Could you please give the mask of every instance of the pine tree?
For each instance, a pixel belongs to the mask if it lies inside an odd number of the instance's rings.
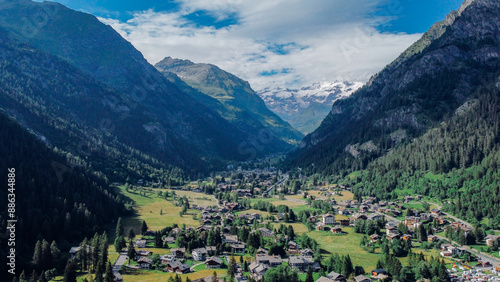
[[[122,219],[123,218],[119,217],[117,223],[115,234],[116,239],[117,238],[124,235],[124,229],[122,221]]]
[[[55,240],[51,243],[50,247],[50,251],[53,264],[57,269],[58,266],[60,261],[61,253],[59,249]]]
[[[132,240],[131,242],[130,240],[127,253],[129,265],[130,265],[130,259],[136,260],[135,259],[136,254],[135,250]]]
[[[308,266],[307,273],[306,277],[305,282],[314,282],[313,273],[311,266]]]
[[[52,254],[51,253],[50,245],[45,239],[43,240],[42,241],[42,260],[41,264],[43,269],[48,269],[53,268]]]
[[[29,282],[37,282],[38,275],[36,271],[37,270],[33,270],[33,271],[29,279]]]
[[[143,235],[147,232],[148,228],[148,227],[145,220],[142,221],[141,230],[141,235]]]
[[[128,235],[128,238],[131,240],[133,240],[135,237],[136,236],[134,230],[133,232],[133,228],[130,228]]]
[[[114,280],[114,275],[112,269],[111,262],[108,260],[106,268],[105,277],[105,281],[108,282],[113,282]]]
[[[41,248],[42,244],[40,240],[38,240],[35,245],[34,252],[32,260],[35,267],[35,268],[39,269],[41,268],[42,256],[42,250]]]
[[[68,261],[65,268],[64,275],[64,282],[76,282],[76,274],[75,267],[72,261],[73,260],[68,260]]]

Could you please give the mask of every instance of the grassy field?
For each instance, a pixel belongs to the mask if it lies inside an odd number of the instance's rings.
[[[275,202],[280,200],[276,198],[251,198],[250,201],[251,205],[252,204],[256,203],[260,201],[265,202]]]
[[[198,193],[189,191],[175,190],[176,195],[180,196],[181,197],[186,196],[189,201],[190,204],[195,204],[199,206],[206,206],[204,207],[211,206],[216,206],[217,204],[215,200],[212,196],[204,194],[205,193]],[[171,192],[170,189],[169,192]]]
[[[352,192],[348,191],[342,191],[342,196],[334,195],[335,196],[331,196],[338,202],[346,200],[350,200],[354,199],[354,194]]]
[[[363,235],[355,233],[351,227],[347,227],[342,229],[349,234],[345,235],[334,235],[330,232],[322,231],[314,231],[307,233],[308,236],[316,240],[320,245],[323,251],[323,255],[327,258],[332,254],[337,253],[340,255],[344,255],[349,254],[354,265],[361,265],[366,271],[370,271],[376,267],[376,263],[380,256],[380,249],[377,249],[375,253],[369,253],[359,246]]]
[[[136,234],[140,234],[140,227],[143,219],[145,220],[150,230],[159,230],[174,223],[180,225],[185,224],[189,226],[199,226],[200,222],[192,219],[192,215],[185,215],[181,218],[179,214],[182,208],[176,206],[170,202],[164,199],[156,197],[156,193],[150,194],[146,197],[133,192],[128,192],[122,187],[120,187],[122,195],[127,196],[128,200],[133,202],[133,207],[136,215],[127,218],[123,218],[124,222],[125,232],[128,232],[129,228],[133,228]],[[194,213],[190,209],[188,213]]]
[[[302,203],[300,203],[292,201],[285,200],[281,200],[279,201],[273,202],[273,206],[274,204],[276,207],[281,205],[285,205],[291,208],[301,206],[306,206]]]
[[[166,273],[161,271],[145,270],[128,270],[122,274],[124,281],[167,281],[169,277],[175,277],[175,274],[171,273]],[[192,280],[208,277],[213,275],[214,270],[210,269],[206,269],[192,273],[187,274],[179,275],[184,282],[187,276]],[[227,276],[227,269],[220,269],[216,271],[218,277],[223,277]]]
[[[306,226],[303,224],[299,222],[289,223],[285,223],[281,222],[279,223],[275,223],[273,224],[275,229],[279,227],[281,223],[287,226],[290,225],[293,227],[295,234],[300,234],[304,233],[309,232]]]

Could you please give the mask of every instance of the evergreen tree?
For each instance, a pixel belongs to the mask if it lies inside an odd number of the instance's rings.
[[[142,221],[141,230],[141,235],[143,235],[147,232],[148,228],[148,227],[145,220]]]
[[[108,282],[113,282],[114,280],[114,274],[113,274],[111,262],[108,260],[105,273],[105,281]]]
[[[68,261],[65,268],[64,275],[64,282],[76,282],[76,272],[75,267],[72,261],[73,260],[68,260]]]
[[[32,259],[33,264],[35,267],[35,268],[39,269],[41,268],[42,256],[42,244],[40,240],[38,240],[35,245],[34,252]]]
[[[115,234],[116,239],[117,238],[123,236],[124,236],[124,228],[123,224],[122,219],[123,218],[119,217],[117,223]]]
[[[427,238],[428,238],[426,229],[425,229],[423,224],[421,224],[418,229],[418,237],[420,242],[427,242]]]
[[[122,250],[122,249],[126,247],[126,243],[125,239],[121,236],[116,238],[114,243],[114,247],[116,251],[116,252],[120,253]]]
[[[61,253],[59,249],[55,240],[51,242],[50,248],[51,256],[53,264],[56,268],[59,266],[60,259],[61,257]]]
[[[128,263],[130,266],[130,261],[131,259],[135,260],[136,253],[135,250],[134,246],[132,241],[130,241],[128,247],[127,255],[128,257]]]
[[[314,282],[313,273],[311,266],[308,266],[305,282]]]
[[[134,230],[133,232],[133,228],[131,228],[129,229],[128,238],[131,240],[133,240],[135,237],[136,236]]]

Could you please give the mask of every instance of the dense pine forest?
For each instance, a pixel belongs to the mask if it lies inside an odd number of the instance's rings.
[[[399,147],[389,154],[372,162],[362,173],[351,180],[357,187],[356,192],[362,195],[370,195],[389,199],[397,197],[397,191],[406,190],[414,193],[432,196],[440,200],[449,199],[453,200],[445,208],[460,217],[478,222],[486,218],[491,227],[500,228],[500,186],[497,180],[500,175],[500,147],[499,143],[500,105],[500,93],[495,84],[497,76],[493,76],[489,87],[484,87],[477,91],[475,98],[457,110],[453,118],[407,145]]]
[[[109,189],[106,181],[81,168],[73,167],[67,156],[57,153],[50,149],[33,135],[25,130],[16,122],[0,113],[0,154],[2,158],[0,165],[0,171],[5,172],[1,174],[0,182],[7,184],[7,168],[15,168],[15,173],[16,227],[17,267],[29,271],[32,267],[32,256],[37,241],[42,242],[47,245],[54,243],[62,251],[66,253],[72,245],[79,242],[85,237],[91,237],[97,232],[101,232],[120,215],[127,213],[123,200],[116,194]],[[1,233],[6,234],[7,209],[2,209],[0,213]],[[2,189],[0,195],[0,204],[7,208],[7,189]],[[8,254],[2,253],[2,264]],[[3,238],[1,244],[6,247],[7,243]],[[64,262],[58,265],[64,267]],[[50,264],[51,269],[56,265]],[[58,259],[65,259],[65,255]],[[2,248],[2,252],[7,250]]]

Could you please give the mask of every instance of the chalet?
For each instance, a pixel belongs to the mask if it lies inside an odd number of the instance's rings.
[[[419,228],[422,223],[421,224],[421,219],[420,217],[412,216],[408,216],[406,217],[405,218],[405,224],[408,228],[415,229]]]
[[[268,250],[261,247],[260,246],[256,253],[256,255],[268,255]]]
[[[330,272],[326,277],[330,279],[332,280],[330,281],[334,281],[345,282],[346,280],[346,278],[342,275],[339,273],[334,272]]]
[[[323,223],[326,225],[331,225],[335,224],[335,216],[330,214],[327,214],[323,215]]]
[[[397,228],[392,226],[388,226],[390,227],[386,227],[386,235],[395,234],[399,234],[399,232]]]
[[[437,216],[441,216],[442,214],[441,210],[436,209],[432,209],[431,212],[433,215]]]
[[[391,240],[397,239],[401,238],[400,237],[399,233],[395,234],[397,233],[389,233],[391,234],[387,234],[387,239],[393,241]]]
[[[491,235],[487,235],[485,239],[486,245],[492,247],[490,246],[494,246],[493,245],[496,240],[499,244],[500,242],[500,236]]]
[[[162,264],[166,264],[177,260],[173,255],[166,254],[162,256],[160,256],[160,260]]]
[[[408,203],[414,200],[414,197],[412,196],[405,196],[404,199],[404,203]]]
[[[439,241],[439,238],[437,236],[433,235],[428,235],[428,242],[431,243],[438,241]]]
[[[265,274],[265,273],[269,267],[268,265],[267,265],[254,262],[250,264],[249,267],[250,276],[257,281],[263,280],[262,279]]]
[[[81,248],[80,246],[76,247],[71,247],[70,252],[69,250],[70,258],[74,258],[76,257],[78,252]]]
[[[382,269],[375,269],[377,270],[372,270],[371,274],[373,278],[384,279],[381,277],[386,277],[388,276],[388,272],[386,270]]]
[[[282,260],[280,256],[270,255],[256,255],[255,258],[255,262],[268,265],[272,267],[275,267],[281,264],[282,262]]]
[[[164,270],[166,272],[170,272],[180,274],[184,274],[190,272],[190,267],[188,264],[184,264],[177,260],[175,260],[165,264],[166,266]]]
[[[221,259],[217,257],[210,257],[206,259],[205,263],[208,269],[209,268],[221,268],[223,263]]]
[[[192,254],[193,259],[197,261],[203,261],[205,260],[208,253],[206,249],[204,248],[198,248],[193,250],[192,250],[191,254]]]
[[[206,219],[204,220],[203,221],[203,225],[211,225],[212,224],[212,220],[210,219]]]
[[[371,235],[370,236],[370,240],[373,244],[374,243],[382,238],[381,237],[381,236],[377,234],[373,234]]]
[[[361,205],[359,208],[359,211],[362,212],[367,212],[369,210],[369,206],[365,205]]]
[[[139,260],[141,258],[146,257],[154,253],[150,252],[152,251],[144,250],[136,250],[136,260]]]
[[[239,208],[239,204],[237,203],[229,203],[225,206],[230,210],[238,210]]]
[[[265,237],[273,237],[275,233],[270,230],[266,228],[259,228],[258,230],[260,231],[262,236]]]
[[[342,219],[344,220],[339,220],[340,226],[342,227],[346,227],[350,225],[350,220],[346,219]]]
[[[408,234],[405,234],[402,236],[403,240],[407,241],[411,241],[412,239],[412,235]]]
[[[308,219],[308,221],[312,223],[316,223],[317,221],[317,217],[315,216],[310,216]]]
[[[163,240],[164,243],[169,244],[174,244],[176,240],[175,239],[174,237],[165,237]]]
[[[340,227],[332,227],[331,230],[333,234],[338,234],[342,233],[342,228]]]
[[[223,241],[226,243],[232,244],[233,243],[238,243],[239,241],[238,242],[238,237],[235,235],[226,235]]]
[[[152,259],[151,259],[147,257],[142,257],[137,260],[137,262],[138,264],[141,269],[151,269],[152,265]]]
[[[235,244],[230,244],[231,252],[234,253],[244,253],[245,251],[245,244],[243,243],[237,243],[239,244],[233,243]]]
[[[185,258],[185,254],[186,250],[185,248],[172,248],[171,250],[171,254],[175,256],[178,259],[183,259]]]
[[[302,254],[300,255],[310,257],[314,256],[314,252],[312,250],[308,249],[305,249],[299,252]]]
[[[296,268],[303,271],[306,270],[307,270],[308,266],[313,264],[314,263],[312,257],[300,256],[292,256],[288,258],[288,263],[291,268]]]
[[[300,252],[300,248],[297,243],[293,241],[289,241],[288,244],[288,253],[291,254],[299,254]]]
[[[367,216],[368,221],[369,220],[377,220],[382,219],[382,216],[381,215],[376,213],[373,213]]]
[[[435,220],[441,225],[443,225],[447,223],[447,220],[441,217],[436,217]]]
[[[349,215],[350,213],[351,212],[347,209],[342,207],[338,209],[338,214],[341,215]]]
[[[356,220],[361,219],[366,220],[367,218],[367,216],[365,214],[361,213],[356,213],[352,215],[351,219]]]
[[[136,240],[135,244],[134,245],[138,248],[145,248],[147,243],[147,241],[145,240]]]
[[[354,278],[355,282],[372,282],[372,279],[369,278],[363,275],[359,275]]]
[[[394,210],[396,209],[388,211],[393,215],[393,216],[398,217],[402,215],[402,212],[398,210]]]
[[[216,246],[206,246],[205,249],[207,250],[207,254],[209,255],[213,255],[215,254],[217,250]]]
[[[335,281],[331,279],[324,276],[320,277],[317,281],[316,279],[316,282],[333,282]]]

